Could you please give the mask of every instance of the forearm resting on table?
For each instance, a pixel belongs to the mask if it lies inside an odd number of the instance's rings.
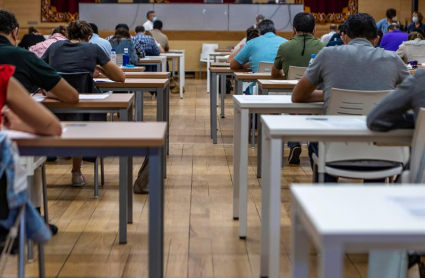
[[[322,90],[315,90],[315,91],[302,101],[296,101],[299,102],[306,102],[304,103],[313,102],[323,102],[324,100],[324,95]]]

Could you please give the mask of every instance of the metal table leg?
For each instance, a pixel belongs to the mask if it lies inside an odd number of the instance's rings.
[[[225,105],[226,87],[226,76],[225,74],[221,74],[220,76],[221,90],[221,118],[225,118]]]
[[[212,124],[211,128],[213,140],[213,144],[217,144],[217,88],[217,81],[216,83],[217,77],[217,73],[212,73],[211,76],[211,82],[212,80],[211,87],[211,93],[210,91],[211,99],[211,112],[212,112],[211,116]]]
[[[135,108],[136,112],[136,121],[140,122],[143,121],[143,101],[143,91],[137,91],[135,92],[136,104]]]
[[[119,244],[123,244],[127,243],[127,236],[128,208],[128,170],[128,166],[129,161],[128,157],[123,156],[119,158]]]

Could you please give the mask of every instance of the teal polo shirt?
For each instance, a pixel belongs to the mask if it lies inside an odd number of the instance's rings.
[[[234,59],[240,64],[244,64],[249,62],[251,68],[254,73],[258,71],[259,62],[274,62],[279,46],[283,43],[287,42],[287,40],[274,34],[273,32],[270,32],[249,41],[245,45],[236,56]]]

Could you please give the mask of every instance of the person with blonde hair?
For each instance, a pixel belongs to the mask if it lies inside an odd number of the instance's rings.
[[[399,57],[406,63],[410,61],[415,60],[415,56],[423,56],[425,61],[425,39],[423,35],[419,32],[415,31],[413,31],[409,34],[408,39],[408,41],[407,41],[400,45],[400,46],[396,52]]]

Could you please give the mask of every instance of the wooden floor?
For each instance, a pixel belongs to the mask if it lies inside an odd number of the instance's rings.
[[[205,80],[187,79],[185,99],[179,99],[177,95],[172,95],[170,102],[170,154],[167,160],[168,174],[165,193],[165,237],[164,264],[166,277],[226,277],[230,278],[259,277],[260,269],[260,236],[261,194],[260,181],[255,175],[256,149],[249,149],[249,162],[248,238],[241,241],[238,236],[238,222],[232,219],[233,107],[231,97],[226,96],[226,119],[219,119],[219,144],[213,146],[209,131],[209,98],[206,93]],[[118,242],[118,158],[106,158],[106,186],[100,189],[98,199],[93,198],[93,164],[84,163],[83,171],[89,182],[82,188],[70,187],[71,169],[70,160],[61,160],[47,165],[49,207],[51,222],[59,226],[59,233],[45,246],[47,277],[147,277],[148,200],[146,195],[134,195],[134,223],[128,226],[128,243],[122,246]],[[281,277],[290,277],[290,212],[289,183],[311,182],[311,169],[304,148],[301,166],[284,167],[282,172],[281,243]],[[348,255],[345,260],[345,278],[367,278],[367,255]],[[155,120],[155,103],[150,96],[145,96],[145,103],[149,108],[145,110],[146,120]],[[6,271],[8,277],[16,277],[16,258],[11,258]],[[27,277],[37,277],[38,267],[36,262],[26,265]],[[311,254],[311,277],[317,277],[316,270],[317,255]],[[134,175],[136,176],[142,159],[135,159]],[[417,271],[411,271],[411,277],[417,277]]]

